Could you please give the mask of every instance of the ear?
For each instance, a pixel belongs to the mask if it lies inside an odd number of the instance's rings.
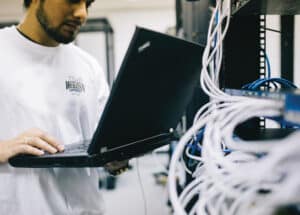
[[[28,9],[32,9],[30,10],[37,8],[37,7],[40,3],[42,0],[31,0],[31,3]]]
[[[41,1],[42,0],[32,0],[31,4],[34,6],[39,5]]]

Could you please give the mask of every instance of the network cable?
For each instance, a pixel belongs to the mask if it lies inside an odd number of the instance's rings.
[[[143,185],[141,176],[140,171],[139,162],[138,158],[136,158],[136,162],[137,170],[138,179],[140,186],[142,196],[144,209],[144,215],[147,215],[148,214],[147,203],[145,192],[144,187]]]
[[[255,90],[260,90],[261,87],[265,87],[277,89],[297,89],[298,87],[294,84],[288,80],[283,78],[262,78],[264,79],[259,79],[251,83],[247,84],[242,87],[242,89]]]
[[[173,153],[170,165],[168,183],[170,198],[175,214],[183,215],[190,214],[228,215],[245,214],[262,215],[271,214],[279,207],[283,205],[300,202],[300,187],[298,166],[300,165],[300,147],[299,143],[300,132],[295,132],[283,139],[246,141],[236,137],[234,131],[239,124],[254,117],[265,117],[274,118],[282,116],[283,105],[282,101],[226,95],[219,87],[218,82],[222,59],[223,43],[229,25],[231,12],[231,0],[218,0],[209,25],[207,44],[202,59],[203,65],[200,78],[201,87],[210,98],[210,102],[200,108],[194,119],[193,126],[182,136]],[[270,78],[251,83],[247,87],[255,89],[268,83],[277,87],[294,87],[294,85],[282,79],[270,79]],[[183,188],[182,192],[178,193],[176,184],[182,169],[191,174],[193,180]],[[185,156],[195,161],[196,166],[189,168],[184,161]],[[193,203],[189,211],[186,210],[191,203]]]

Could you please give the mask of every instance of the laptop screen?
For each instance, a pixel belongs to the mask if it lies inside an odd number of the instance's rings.
[[[193,94],[195,87],[198,82],[200,75],[202,54],[204,50],[203,46],[167,35],[142,28],[137,27],[126,54],[117,77],[113,85],[110,96],[107,103],[88,151],[91,154],[98,153],[104,149],[111,149],[157,135],[169,132],[170,128],[175,128],[180,120]]]

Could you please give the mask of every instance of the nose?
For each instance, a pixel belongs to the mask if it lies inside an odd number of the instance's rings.
[[[73,14],[74,17],[81,20],[81,22],[84,22],[87,18],[88,13],[87,11],[86,2],[84,1],[80,1],[79,3],[74,5]]]

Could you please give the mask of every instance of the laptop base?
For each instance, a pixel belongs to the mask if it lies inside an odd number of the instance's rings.
[[[149,138],[131,143],[118,148],[112,149],[100,154],[89,155],[87,152],[77,153],[75,154],[61,153],[42,156],[20,155],[12,158],[9,161],[10,164],[15,167],[26,168],[26,167],[35,168],[73,168],[96,167],[101,167],[110,162],[115,161],[118,157],[117,161],[121,161],[129,159],[135,157],[140,156],[154,149],[170,143],[171,140],[175,138],[173,133],[167,133],[165,134],[157,135]]]

